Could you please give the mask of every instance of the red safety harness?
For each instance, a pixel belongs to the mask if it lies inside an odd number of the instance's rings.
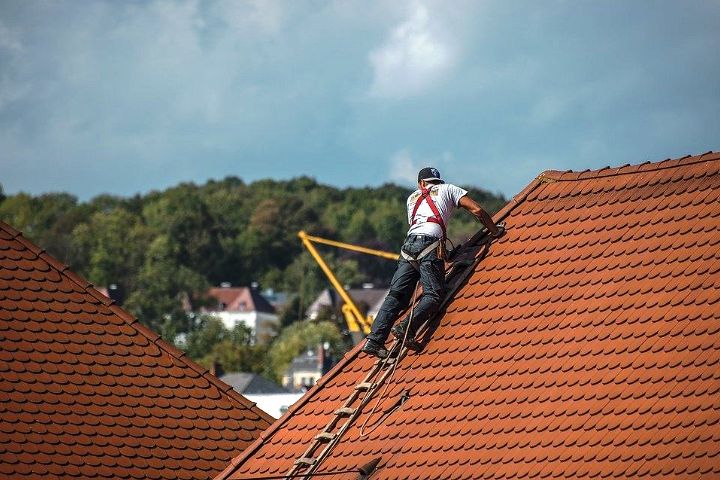
[[[411,215],[411,225],[416,225],[416,214],[422,202],[426,201],[434,216],[426,218],[427,222],[437,223],[441,228],[443,233],[442,240],[446,239],[446,227],[438,208],[432,199],[430,194],[432,187],[430,189],[426,188],[421,188],[421,194],[416,202]]]

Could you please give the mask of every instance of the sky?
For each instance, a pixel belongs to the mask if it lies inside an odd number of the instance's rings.
[[[720,1],[552,0],[537,1],[305,0],[146,0],[0,0],[0,183],[6,193],[66,191],[84,201],[103,193],[127,196],[190,181],[198,183],[231,175],[250,181],[266,178],[285,179],[306,175],[335,186],[378,186],[388,181],[411,187],[420,168],[435,165],[448,182],[479,187],[511,197],[544,170],[581,170],[661,160],[720,149]]]

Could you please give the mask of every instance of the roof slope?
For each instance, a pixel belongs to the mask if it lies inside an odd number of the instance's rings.
[[[492,244],[482,260],[468,268],[468,275],[444,308],[438,327],[423,352],[402,358],[385,397],[361,438],[360,429],[375,401],[371,403],[316,472],[353,470],[379,456],[381,460],[371,479],[420,478],[564,478],[689,476],[720,476],[720,174],[720,154],[707,155],[589,172],[544,172],[495,216],[507,222],[508,234]],[[287,414],[229,466],[219,478],[239,479],[286,472],[374,363],[355,349]],[[382,413],[396,404],[403,390],[409,391],[410,399],[378,425]],[[479,236],[464,251],[476,252],[483,238]],[[331,478],[357,478],[357,474],[338,474]]]
[[[245,311],[250,312],[255,311],[269,313],[275,313],[275,309],[256,289],[248,287],[214,287],[209,290],[209,295],[215,298],[224,305],[224,308],[207,308],[208,311]]]
[[[0,476],[6,478],[212,478],[236,455],[257,438],[273,419],[169,345],[56,260],[42,251],[6,224],[0,222],[0,448]]]

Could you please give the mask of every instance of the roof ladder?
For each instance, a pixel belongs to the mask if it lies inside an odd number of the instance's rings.
[[[360,414],[364,406],[368,403],[379,386],[385,381],[392,370],[390,367],[408,350],[404,348],[399,353],[397,358],[391,358],[376,361],[364,379],[354,387],[353,391],[341,407],[335,410],[331,419],[320,434],[315,436],[306,450],[295,462],[285,475],[288,478],[311,478],[312,475]],[[389,351],[395,353],[401,346],[401,342],[394,340]]]
[[[314,436],[308,447],[285,474],[286,478],[299,478],[310,479],[315,472],[360,414],[363,408],[371,399],[377,388],[384,383],[393,370],[392,365],[400,360],[407,353],[407,348],[402,348],[402,342],[395,340],[391,345],[390,349],[391,356],[383,360],[376,360],[372,368],[363,380],[354,387],[352,392],[341,408],[334,411],[331,419],[320,434]],[[446,279],[449,288],[441,305],[443,307],[463,283],[469,274],[484,257],[486,252],[476,256],[468,263],[452,268]],[[419,334],[429,323],[429,319],[418,329]]]

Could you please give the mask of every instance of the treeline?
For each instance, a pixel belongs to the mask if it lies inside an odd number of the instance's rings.
[[[235,176],[199,185],[184,183],[169,189],[131,197],[100,195],[84,203],[67,193],[0,195],[0,217],[97,286],[118,285],[125,297],[123,306],[151,328],[169,339],[195,328],[183,310],[183,301],[198,306],[207,300],[201,295],[211,286],[226,282],[242,286],[258,281],[262,287],[289,293],[295,300],[283,317],[285,326],[297,319],[299,313],[327,283],[309,255],[305,254],[297,237],[298,231],[392,251],[398,250],[407,229],[404,202],[411,190],[392,184],[371,188],[335,188],[305,177],[284,181],[265,180],[247,183]],[[387,284],[394,268],[392,262],[322,249],[342,282],[353,285],[365,282]],[[477,221],[462,212],[454,218],[449,228],[451,239],[457,244],[479,229]],[[471,194],[491,213],[505,205],[504,197],[470,187]]]

